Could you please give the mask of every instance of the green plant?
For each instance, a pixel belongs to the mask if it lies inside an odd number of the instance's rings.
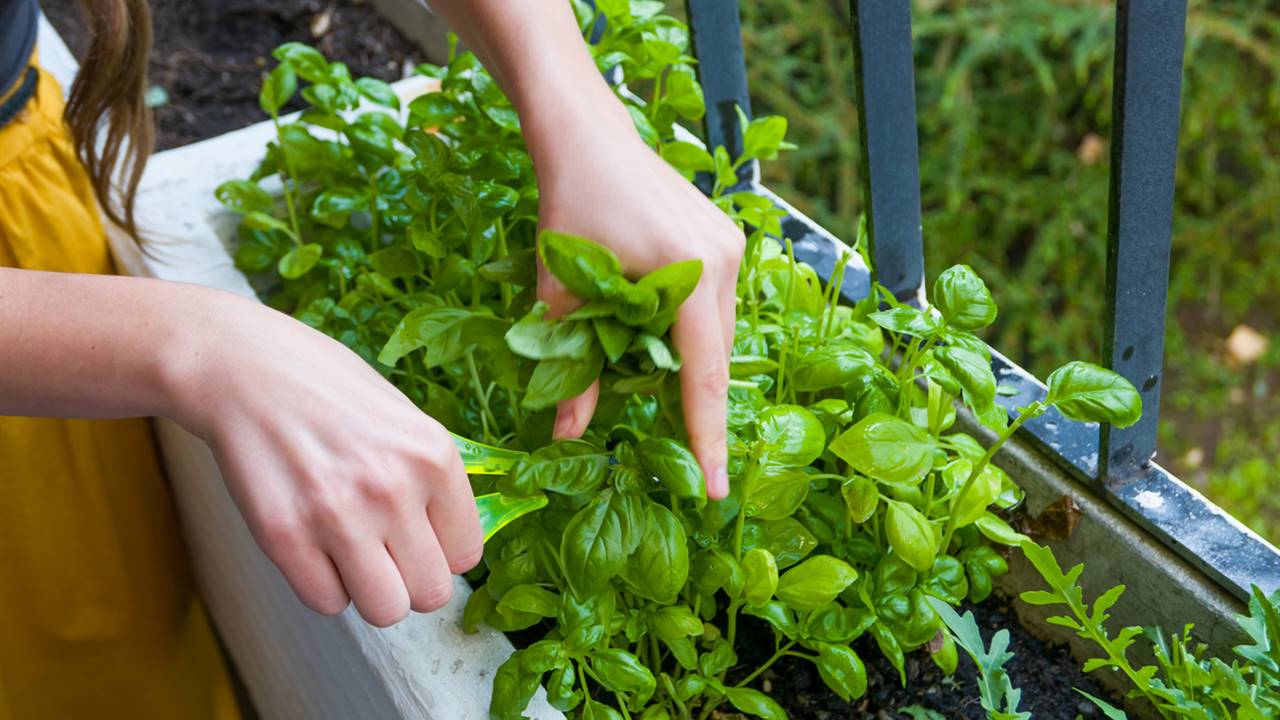
[[[1041,378],[1067,359],[1100,357],[1104,308],[1105,247],[1115,2],[1081,0],[1047,3],[970,0],[913,0],[913,23],[926,260],[930,276],[956,263],[971,263],[999,294],[1004,312],[988,332],[989,343]],[[1280,504],[1266,487],[1280,456],[1280,325],[1271,309],[1280,299],[1280,145],[1278,100],[1280,13],[1274,4],[1234,0],[1190,0],[1188,19],[1163,392],[1159,461],[1273,542],[1280,542]],[[790,117],[789,135],[801,148],[762,169],[764,182],[839,236],[850,237],[862,203],[851,46],[847,29],[849,2],[757,0],[740,5],[753,108]],[[1272,337],[1271,350],[1252,365],[1233,362],[1222,341],[1241,323]]]
[[[1129,698],[1144,700],[1160,717],[1205,720],[1262,720],[1280,713],[1280,590],[1269,597],[1254,586],[1247,616],[1237,616],[1236,621],[1252,643],[1233,648],[1238,658],[1230,664],[1207,653],[1206,647],[1191,640],[1192,625],[1185,626],[1181,635],[1166,636],[1159,628],[1126,627],[1113,637],[1106,625],[1110,612],[1125,592],[1123,584],[1113,587],[1091,603],[1086,602],[1079,580],[1085,569],[1082,563],[1065,572],[1050,549],[1024,537],[1018,543],[1028,559],[1049,588],[1021,593],[1023,602],[1039,606],[1062,606],[1068,613],[1049,617],[1047,622],[1070,629],[1103,653],[1083,664],[1085,672],[1108,671],[1122,674],[1131,686]],[[970,612],[961,617],[948,605],[932,597],[930,601],[957,643],[975,660],[983,706],[992,720],[1029,720],[1032,714],[1017,712],[1019,694],[1003,667],[1013,656],[1007,652],[1007,630],[999,630],[986,647]],[[1127,654],[1139,637],[1145,638],[1156,661],[1154,665],[1134,665]],[[1112,720],[1127,718],[1125,712],[1082,690],[1076,690]]]
[[[1088,363],[1069,363],[1050,377],[1050,394],[1007,423],[985,344],[975,335],[997,316],[985,283],[967,265],[949,268],[933,284],[933,308],[906,307],[879,290],[854,308],[838,304],[839,273],[827,286],[782,243],[779,213],[766,198],[735,190],[737,167],[785,150],[786,120],[742,117],[746,150],[740,158],[676,139],[676,123],[701,118],[703,98],[689,63],[687,30],[653,2],[599,2],[609,25],[592,50],[601,69],[621,67],[635,96],[620,92],[641,136],[684,175],[710,174],[712,201],[744,226],[745,242],[728,400],[731,497],[708,503],[701,471],[684,443],[677,356],[666,337],[676,309],[699,280],[698,263],[669,265],[641,278],[627,277],[613,253],[585,238],[537,231],[537,187],[512,106],[471,54],[453,53],[446,67],[422,66],[441,88],[411,101],[402,120],[391,88],[361,79],[302,44],[283,45],[261,95],[278,133],[254,177],[221,185],[218,198],[243,215],[236,263],[258,277],[270,303],[344,342],[454,433],[492,534],[464,616],[465,627],[537,632],[541,638],[514,653],[494,678],[493,716],[517,718],[541,682],[553,705],[584,717],[707,718],[723,704],[766,719],[785,716],[780,705],[752,685],[778,658],[799,657],[813,663],[826,684],[847,700],[866,692],[866,668],[849,643],[868,633],[905,679],[904,654],[938,639],[943,623],[928,598],[982,600],[1007,567],[990,543],[1017,544],[1021,537],[993,511],[1017,504],[1021,491],[989,460],[1020,424],[1054,406],[1070,418],[1128,424],[1141,412],[1137,392],[1119,377]],[[602,390],[595,417],[583,440],[551,442],[554,403],[580,391],[598,375]],[[588,304],[566,317],[551,319],[533,297],[536,258]],[[740,667],[736,652],[743,615],[772,627],[775,653],[757,667]],[[952,429],[959,400],[1001,435],[991,449]],[[294,121],[278,120],[277,109],[299,91],[309,107]],[[931,656],[947,672],[955,668],[955,647],[943,641]],[[584,30],[594,24],[594,10],[575,3]],[[284,206],[259,182],[279,178]]]

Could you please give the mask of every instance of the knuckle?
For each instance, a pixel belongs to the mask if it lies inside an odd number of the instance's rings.
[[[386,508],[398,507],[406,502],[412,494],[412,484],[403,474],[395,474],[368,478],[360,484],[360,492],[367,502],[377,507]]]
[[[448,559],[450,571],[456,574],[465,573],[478,566],[483,557],[483,544],[478,532],[473,541],[461,550],[451,553]]]
[[[690,368],[689,379],[693,383],[693,388],[698,394],[712,397],[718,400],[727,399],[729,375],[728,366],[722,359],[718,358],[702,362]]]
[[[443,608],[451,601],[453,594],[453,585],[452,580],[446,580],[433,583],[415,595],[412,605],[413,610],[424,613],[431,612]]]
[[[302,524],[291,515],[283,514],[277,514],[262,519],[258,525],[259,543],[268,557],[276,557],[286,554],[300,545],[304,534]]]

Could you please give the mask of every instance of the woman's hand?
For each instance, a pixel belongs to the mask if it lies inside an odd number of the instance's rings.
[[[676,261],[700,259],[704,267],[698,286],[680,310],[671,334],[683,363],[680,372],[684,415],[692,447],[704,472],[709,496],[723,499],[728,493],[726,421],[729,368],[736,317],[736,284],[745,241],[742,231],[640,139],[623,107],[610,95],[582,108],[558,103],[548,132],[538,134],[546,122],[526,123],[526,134],[540,183],[540,227],[584,236],[609,247],[618,255],[626,272],[635,277]],[[555,428],[556,437],[579,437],[587,427],[599,396],[598,382],[580,396],[560,403]],[[542,267],[538,279],[538,298],[548,304],[553,315],[568,313],[582,303]]]
[[[353,600],[361,615],[373,625],[386,626],[403,619],[411,608],[422,613],[441,608],[451,598],[453,574],[471,569],[482,557],[482,534],[467,475],[449,434],[346,347],[290,317],[238,297],[200,290],[197,313],[186,322],[197,328],[171,356],[163,381],[173,402],[172,417],[210,443],[229,490],[259,545],[282,572],[303,603],[322,614],[339,613]]]

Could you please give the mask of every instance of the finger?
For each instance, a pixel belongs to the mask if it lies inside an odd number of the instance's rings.
[[[445,606],[452,596],[453,582],[448,563],[424,511],[418,518],[404,518],[393,531],[387,542],[387,549],[398,568],[410,599],[410,606],[414,611],[424,613],[431,612]]]
[[[370,539],[364,543],[352,544],[331,550],[330,554],[336,564],[346,590],[362,617],[369,623],[379,627],[388,627],[407,617],[410,606],[410,598],[399,569],[384,545],[376,540]]]
[[[571,292],[553,275],[548,271],[539,258],[538,263],[537,288],[537,298],[548,305],[548,316],[553,318],[570,313],[582,305],[583,301]]]
[[[597,379],[588,389],[578,396],[560,402],[557,407],[557,414],[552,437],[557,440],[578,438],[584,433],[592,418],[599,398],[599,383]]]
[[[483,554],[483,534],[473,493],[467,476],[460,460],[455,454],[444,474],[431,479],[426,512],[435,538],[444,557],[448,571],[455,573],[467,572],[478,564]]]
[[[720,318],[723,328],[726,357],[731,359],[733,355],[733,347],[736,331],[737,294],[735,285],[730,285],[719,290],[720,306]]]
[[[718,303],[709,284],[701,284],[692,297],[681,309],[673,331],[673,338],[683,360],[680,372],[683,410],[692,448],[705,475],[708,495],[715,499],[726,498],[728,491],[726,436],[727,426],[728,359],[723,340],[723,327],[719,316]]]
[[[350,604],[350,600],[332,560],[326,553],[315,547],[298,546],[294,548],[276,550],[268,556],[277,566],[302,603],[311,610],[326,615],[334,615],[341,612]]]

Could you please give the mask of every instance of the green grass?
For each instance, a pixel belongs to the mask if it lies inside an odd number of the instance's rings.
[[[926,255],[930,276],[955,262],[969,262],[991,283],[1003,310],[987,340],[1041,376],[1069,357],[1098,358],[1102,345],[1114,3],[1102,0],[915,0],[913,14]],[[1241,322],[1273,338],[1280,329],[1280,6],[1243,0],[1191,1],[1189,14],[1159,461],[1275,541],[1280,533],[1280,341],[1254,365],[1233,364],[1225,352],[1225,338]],[[862,204],[847,3],[821,0],[754,0],[741,4],[753,102],[758,113],[782,113],[792,121],[789,136],[800,147],[765,172],[767,183],[827,227],[849,238]]]

